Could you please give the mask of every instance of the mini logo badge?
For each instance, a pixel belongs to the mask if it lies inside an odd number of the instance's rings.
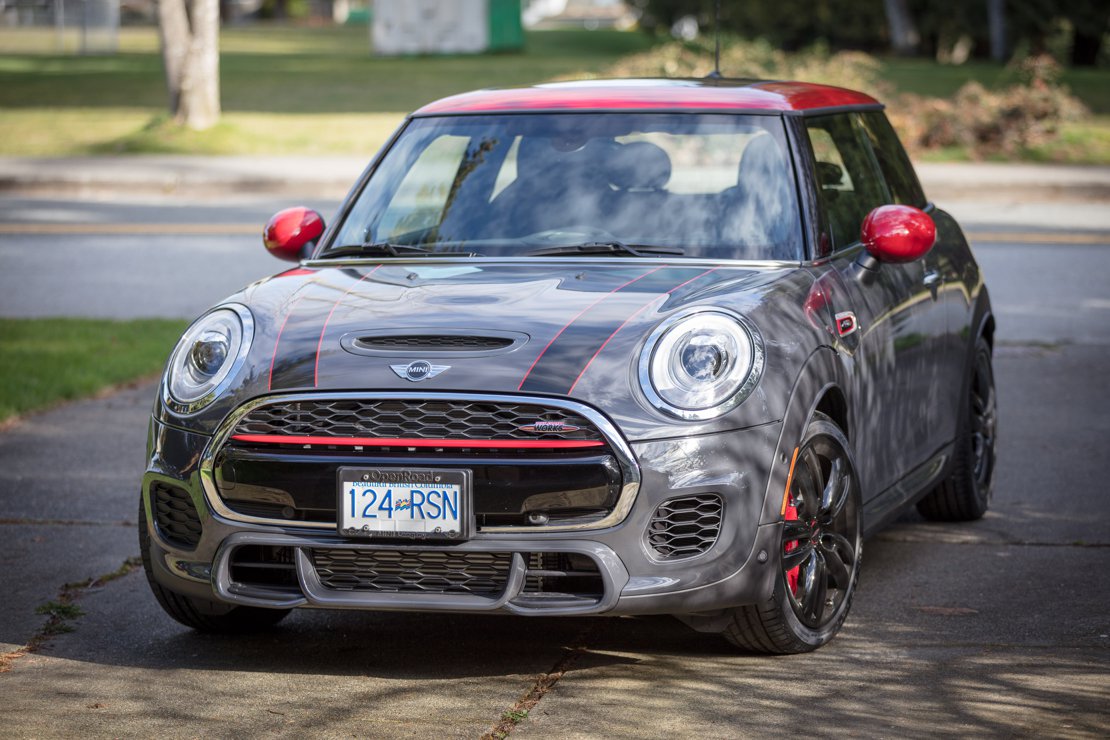
[[[422,381],[429,378],[433,378],[450,368],[450,366],[442,365],[433,365],[426,361],[418,360],[405,365],[399,364],[389,366],[398,377],[414,382]]]
[[[538,434],[566,434],[579,431],[580,427],[574,426],[561,421],[554,421],[538,420],[530,424],[518,427],[519,431]]]

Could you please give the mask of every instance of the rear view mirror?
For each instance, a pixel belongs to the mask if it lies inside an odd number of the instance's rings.
[[[861,230],[861,240],[870,255],[880,262],[903,263],[915,261],[929,252],[936,240],[936,227],[931,217],[920,209],[903,205],[886,205],[873,209],[864,220]]]
[[[281,210],[271,218],[264,231],[264,243],[267,250],[280,259],[296,262],[306,256],[306,248],[315,243],[324,231],[324,221],[319,213],[305,207],[295,207]]]
[[[820,186],[824,188],[836,186],[842,184],[844,171],[839,165],[828,162],[816,162],[816,171]]]

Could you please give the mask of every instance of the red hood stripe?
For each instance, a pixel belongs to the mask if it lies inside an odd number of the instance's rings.
[[[620,291],[621,295],[609,301],[596,310],[596,315],[586,313],[602,303],[598,300],[577,316],[560,334],[526,377],[518,389],[531,392],[565,394],[582,372],[589,359],[595,357],[607,340],[636,314],[644,310],[645,302],[643,296],[648,296],[647,305],[698,278],[707,271],[697,268],[664,265],[603,296],[607,298]]]
[[[372,269],[365,273],[359,280],[352,284],[332,306],[322,326],[317,344],[314,363],[313,384],[314,387],[318,386],[319,364],[321,348],[328,325],[336,309],[351,292],[355,290],[360,284],[380,269],[381,265],[377,265]]]
[[[269,371],[268,384],[268,389],[272,391],[273,387],[274,366],[275,368],[279,345],[287,324],[297,305],[304,296],[299,294],[291,304],[283,320],[274,343],[274,348]]]
[[[612,294],[668,266],[662,265],[646,272],[614,288],[607,293],[603,294],[579,312],[562,327],[547,344],[532,363],[518,385],[518,390],[522,389],[533,370],[546,353],[565,331],[580,318]]]
[[[637,316],[641,313],[657,299],[653,298],[652,300],[644,304],[621,323],[605,340],[593,355],[589,359],[568,390],[568,395],[572,394],[575,388],[593,362],[615,336]],[[667,291],[667,295],[670,295],[689,284],[717,270],[719,268],[711,268],[691,278]]]

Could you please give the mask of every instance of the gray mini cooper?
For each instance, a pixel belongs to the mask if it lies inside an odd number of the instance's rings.
[[[992,490],[995,426],[991,308],[981,273],[956,222],[929,203],[879,103],[858,92],[803,83],[711,80],[619,80],[475,92],[437,101],[411,115],[362,175],[328,228],[316,212],[294,207],[276,215],[265,230],[266,247],[297,267],[252,284],[202,315],[185,333],[168,362],[152,417],[140,510],[141,552],[154,596],[173,618],[196,629],[234,631],[271,626],[296,607],[553,615],[670,615],[747,650],[792,654],[829,642],[846,619],[858,578],[863,538],[913,503],[930,519],[971,520],[985,513]]]

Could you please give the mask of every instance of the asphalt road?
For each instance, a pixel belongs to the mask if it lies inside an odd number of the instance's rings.
[[[321,735],[478,737],[532,690],[549,688],[511,735],[515,737],[725,737],[781,735],[1106,737],[1110,730],[1110,510],[1105,464],[1110,432],[1110,320],[1110,239],[1067,243],[1065,231],[1001,242],[996,235],[976,245],[998,313],[996,365],[1001,421],[998,480],[993,510],[979,523],[930,525],[911,513],[867,543],[860,589],[844,631],[831,645],[813,654],[778,659],[736,654],[715,637],[693,633],[670,619],[539,619],[303,611],[262,637],[231,638],[196,635],[161,614],[138,571],[75,593],[84,615],[72,621],[74,631],[46,639],[38,652],[9,659],[9,671],[0,675],[0,727],[8,737]],[[0,653],[19,650],[45,624],[34,608],[58,597],[63,584],[109,574],[138,552],[133,521],[152,388],[143,387],[34,416],[0,435]],[[281,267],[246,232],[198,236],[98,233],[82,224],[194,224],[197,213],[156,203],[120,205],[0,200],[0,315],[191,316],[240,285]],[[259,224],[282,203],[250,202],[206,206],[208,223]],[[15,224],[40,224],[51,233],[12,233]]]
[[[0,198],[0,264],[6,266],[0,278],[0,316],[88,316],[108,318],[155,317],[191,318],[248,283],[290,266],[267,254],[260,241],[264,225],[272,214],[289,205],[308,205],[331,219],[339,204],[332,201],[293,202],[242,198],[188,203],[162,198],[127,203],[90,201]]]

